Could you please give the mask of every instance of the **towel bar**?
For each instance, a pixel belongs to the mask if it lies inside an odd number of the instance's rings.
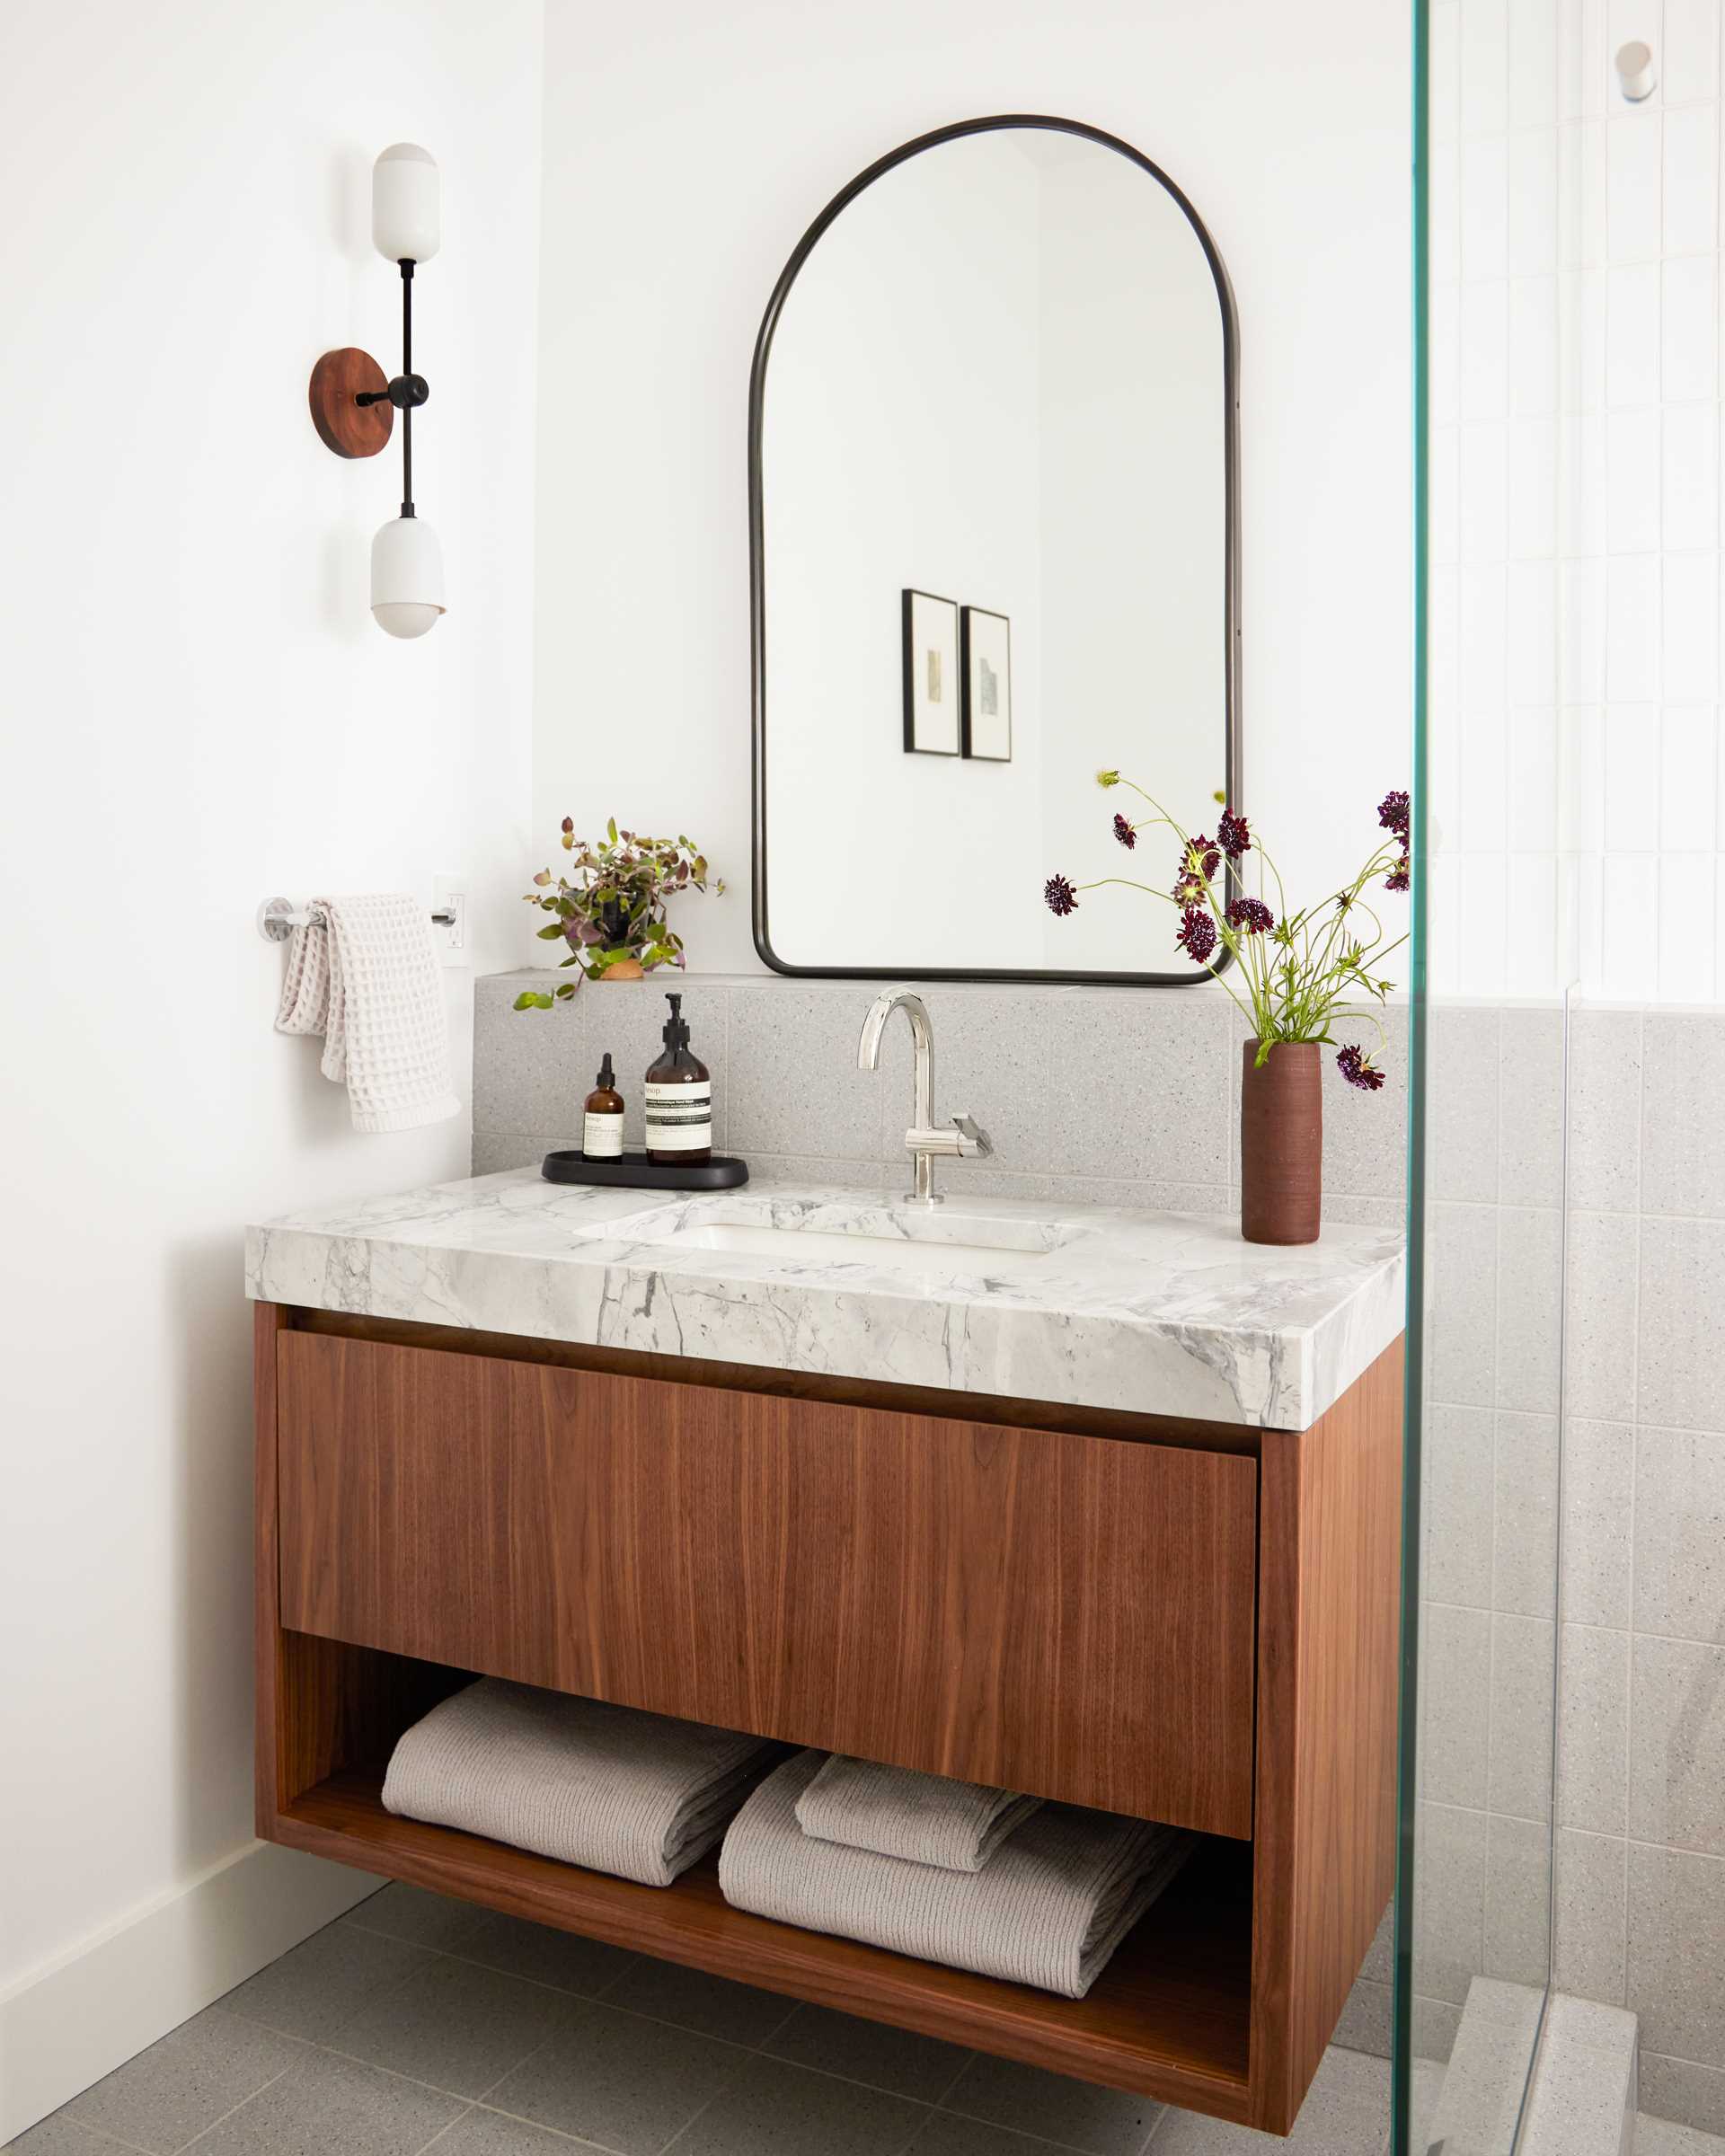
[[[259,932],[265,940],[278,943],[285,941],[293,927],[328,924],[322,911],[314,907],[297,908],[287,897],[276,897],[262,902],[257,911],[256,919]],[[457,917],[453,908],[446,906],[430,910],[429,919],[433,926],[448,928],[456,925]]]

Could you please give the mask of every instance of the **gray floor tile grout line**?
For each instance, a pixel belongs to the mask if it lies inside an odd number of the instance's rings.
[[[471,2107],[527,2126],[567,2143],[575,2150],[592,2152],[592,2156],[624,2156],[624,2152],[615,2150],[609,2144],[600,2143],[564,2131],[522,2113],[514,2112],[500,2105],[480,2099]]]
[[[423,2156],[456,2126],[471,2116],[475,2107],[471,2101],[466,2107],[436,2131],[428,2141],[420,2144],[419,2149],[413,2152],[413,2156]]]
[[[966,2049],[950,2081],[945,2084],[940,2094],[932,2100],[936,2108],[946,2107],[967,2071],[979,2054],[972,2049]]]
[[[657,1958],[632,1953],[624,1967],[606,1979],[597,1991],[576,1990],[509,1969],[449,1948],[426,1946],[361,1922],[351,1913],[334,1921],[367,1931],[372,1936],[389,1939],[395,1943],[419,1947],[420,1952],[453,1961],[562,1997],[589,2003],[605,1998],[644,1959]],[[566,1934],[576,1938],[586,1935]]]
[[[207,2135],[272,2087],[287,2074],[294,2071],[294,2063],[282,2067],[216,2119],[209,2122],[188,2141],[179,2145],[174,2156],[182,2156]]]
[[[728,2081],[700,2105],[695,2111],[660,2147],[658,2156],[668,2156],[677,2141],[689,2132],[697,2122],[722,2095],[728,2093],[731,2082]]]
[[[81,2130],[103,2142],[111,2143],[114,2147],[131,2152],[133,2156],[155,2156],[155,2152],[147,2150],[141,2144],[128,2141],[108,2129],[93,2125],[81,2118],[75,2122]],[[15,2142],[9,2142],[4,2148],[9,2150],[16,2145]],[[25,2132],[36,2130],[32,2126]],[[0,2151],[0,2156],[4,2156],[4,2151]],[[38,2125],[46,2123],[39,2120]]]

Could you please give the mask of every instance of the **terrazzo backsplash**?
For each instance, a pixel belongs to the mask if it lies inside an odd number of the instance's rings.
[[[879,983],[699,975],[584,988],[571,1003],[548,1012],[510,1010],[523,985],[544,985],[544,973],[489,976],[476,985],[473,1162],[475,1173],[529,1163],[554,1146],[579,1144],[582,1101],[608,1048],[628,1105],[624,1145],[641,1145],[641,1077],[659,1050],[668,985],[682,993],[694,1051],[713,1072],[716,1147],[746,1157],[756,1175],[893,1189],[910,1171],[903,1137],[912,1118],[909,1027],[896,1017],[885,1033],[878,1072],[859,1070],[856,1042]],[[937,1187],[950,1193],[1072,1199],[1190,1211],[1226,1212],[1238,1205],[1237,1072],[1243,1025],[1228,997],[1213,986],[1159,991],[918,983],[934,1027],[936,1120],[969,1111],[993,1138],[991,1160],[936,1162]],[[1374,1098],[1349,1090],[1330,1068],[1326,1079],[1329,1217],[1367,1224],[1399,1224],[1405,1132],[1400,1073]]]

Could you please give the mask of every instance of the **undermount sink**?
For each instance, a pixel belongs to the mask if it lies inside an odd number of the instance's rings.
[[[721,1201],[714,1206],[659,1211],[610,1224],[612,1237],[672,1251],[742,1255],[801,1264],[844,1264],[939,1278],[980,1273],[997,1277],[1036,1268],[1083,1231],[1069,1224],[976,1211],[913,1213],[880,1204],[825,1203],[786,1219],[783,1207]]]
[[[708,1221],[691,1224],[653,1240],[684,1249],[780,1258],[801,1261],[863,1264],[884,1268],[943,1275],[962,1271],[1013,1272],[1046,1261],[1050,1250],[954,1240],[914,1240],[863,1233]]]

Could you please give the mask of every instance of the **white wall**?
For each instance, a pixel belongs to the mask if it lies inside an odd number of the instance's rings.
[[[6,332],[0,341],[0,402],[8,416],[0,587],[6,735],[0,791],[0,1095],[10,1156],[0,1241],[4,1546],[0,1594],[0,2009],[4,1993],[231,1854],[252,1833],[250,1312],[241,1291],[242,1224],[288,1207],[465,1171],[466,1121],[395,1136],[356,1136],[341,1092],[316,1074],[317,1045],[271,1032],[282,959],[256,937],[252,911],[270,892],[429,887],[443,870],[473,874],[482,969],[513,949],[512,894],[526,858],[540,22],[539,0],[305,0],[293,9],[76,0],[13,26],[0,87]],[[308,370],[325,347],[358,342],[398,365],[399,281],[368,244],[369,161],[402,137],[429,146],[445,172],[446,247],[419,278],[416,357],[433,390],[417,433],[416,490],[446,543],[451,612],[422,644],[386,641],[367,615],[368,536],[399,499],[399,456],[345,464],[319,446],[306,411]],[[448,976],[455,1069],[465,1074],[470,975]]]
[[[645,35],[639,16],[587,0],[553,0],[547,13],[545,256],[542,300],[536,826],[547,852],[561,816],[692,831],[734,887],[722,901],[688,900],[679,918],[697,970],[752,968],[748,911],[748,656],[745,420],[750,353],[768,293],[803,228],[841,184],[896,142],[954,119],[1018,109],[1077,117],[1119,134],[1159,161],[1195,199],[1232,271],[1242,319],[1244,711],[1248,793],[1294,888],[1322,884],[1356,862],[1373,841],[1376,801],[1408,768],[1408,31],[1405,11],[1374,0],[1332,0],[1317,39],[1308,13],[1264,0],[1101,0],[1062,13],[1034,0],[897,0],[810,8],[800,0],[667,1]],[[883,851],[883,877],[915,866]],[[1113,865],[1104,828],[1095,861]]]

